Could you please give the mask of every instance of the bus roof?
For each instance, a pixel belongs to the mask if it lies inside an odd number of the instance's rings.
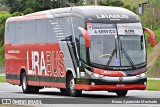
[[[84,18],[86,22],[97,22],[102,23],[100,22],[115,23],[126,23],[131,22],[133,23],[140,22],[140,20],[138,16],[134,13],[126,9],[120,7],[104,6],[74,6],[76,7],[72,7],[62,8],[54,9],[38,12],[29,14],[24,16],[12,17],[7,20],[8,21],[16,21],[31,20],[38,19],[49,18],[49,16],[51,16],[61,14],[62,17],[64,13],[69,13],[69,15],[76,15],[76,14]]]

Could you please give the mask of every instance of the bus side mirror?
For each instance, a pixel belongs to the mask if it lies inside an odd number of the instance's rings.
[[[83,28],[82,27],[78,27],[78,28],[82,33],[84,37],[86,48],[90,48],[90,36],[88,32]]]
[[[156,43],[155,38],[154,32],[148,28],[143,28],[143,30],[147,32],[149,34],[150,38],[150,44],[151,46],[155,46]]]

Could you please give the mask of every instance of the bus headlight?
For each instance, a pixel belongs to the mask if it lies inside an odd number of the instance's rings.
[[[143,78],[148,76],[147,75],[146,73],[142,73],[136,76]]]
[[[105,76],[100,74],[94,73],[86,69],[85,70],[91,77],[99,79],[100,78],[104,77]]]

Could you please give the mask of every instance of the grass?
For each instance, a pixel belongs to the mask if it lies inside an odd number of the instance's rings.
[[[147,83],[147,90],[149,90],[160,91],[160,80],[148,80]]]
[[[6,82],[6,77],[4,76],[0,76],[0,82]]]
[[[29,106],[19,105],[7,104],[0,104],[0,107],[31,107],[33,106]]]
[[[160,78],[160,57],[159,55],[155,62],[153,66],[148,67],[148,72],[147,72],[149,77],[154,78]]]

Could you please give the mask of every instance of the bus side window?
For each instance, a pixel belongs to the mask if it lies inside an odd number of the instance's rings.
[[[68,17],[61,17],[60,16],[59,21],[63,35],[66,37],[68,37],[72,35],[71,31],[71,27],[70,18]]]
[[[16,35],[14,41],[15,39],[15,43],[19,44],[23,44],[25,39],[25,28],[24,21],[18,21],[20,22],[16,22]]]
[[[37,20],[37,25],[36,38],[36,43],[46,43],[47,39],[47,33],[48,27],[47,23],[48,25],[47,20],[43,19],[39,19],[41,20]]]
[[[53,43],[54,41],[54,44],[57,40],[56,35],[57,37],[55,30],[54,30],[56,22],[57,23],[55,18],[51,18],[49,19],[48,20],[48,26],[47,24],[48,28],[48,32],[47,39],[47,43]]]
[[[9,24],[9,31],[6,35],[7,39],[6,37],[7,41],[8,42],[12,44],[15,43],[15,39],[16,29],[16,22],[8,22]]]
[[[28,20],[30,21],[26,21],[25,24],[26,29],[25,30],[25,44],[28,44],[35,43],[36,31],[36,20]]]
[[[8,22],[6,23],[5,24],[5,40],[10,43],[10,39],[9,30],[9,22]]]
[[[84,37],[81,33],[79,36],[80,44],[80,58],[84,61],[86,62],[86,47]]]
[[[80,27],[85,28],[85,23],[83,19],[79,17],[72,17],[73,31],[74,29],[73,33],[74,31],[73,35],[74,34],[73,36],[75,36],[75,38],[79,38],[79,35],[77,34],[81,34],[80,30],[77,28]],[[76,39],[72,39],[74,40]]]

